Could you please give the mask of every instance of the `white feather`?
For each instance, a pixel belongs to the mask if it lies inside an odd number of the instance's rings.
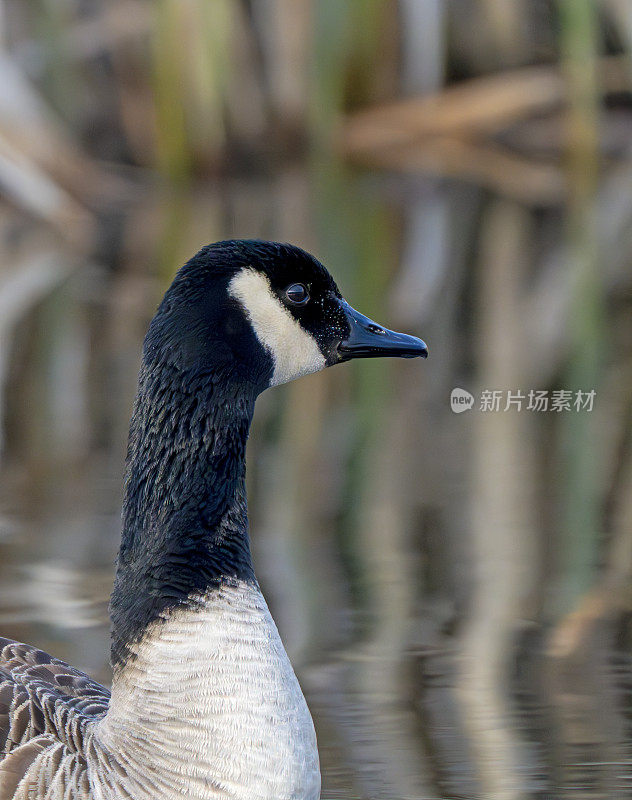
[[[123,768],[119,783],[109,758],[103,764],[104,784],[94,797],[112,798],[118,792],[138,798],[189,798],[196,800],[317,800],[320,792],[320,776],[316,738],[309,710],[262,594],[256,585],[243,583],[220,588],[203,599],[199,608],[180,608],[152,625],[140,643],[133,647],[134,656],[114,679],[109,713],[95,728],[95,741],[103,753],[112,753]],[[91,784],[100,770],[92,764]]]
[[[307,333],[274,294],[265,275],[253,269],[246,268],[241,270],[231,279],[228,289],[230,295],[240,302],[248,317],[258,339],[271,355],[274,361],[274,371],[270,385],[276,385],[288,382],[298,377],[318,371],[325,367],[325,359],[313,337]]]

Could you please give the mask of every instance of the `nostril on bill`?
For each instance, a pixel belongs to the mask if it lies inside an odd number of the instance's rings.
[[[385,329],[380,326],[376,324],[370,324],[366,326],[366,330],[374,334],[380,335],[384,335],[385,333]]]

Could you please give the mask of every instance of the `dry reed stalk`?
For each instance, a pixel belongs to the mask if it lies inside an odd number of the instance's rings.
[[[485,797],[491,800],[527,800],[525,784],[528,759],[515,727],[508,686],[509,660],[518,622],[525,614],[529,592],[533,589],[537,568],[534,532],[537,526],[532,513],[535,476],[534,455],[530,448],[530,416],[515,411],[511,413],[479,412],[473,420],[474,432],[471,495],[474,587],[467,627],[463,634],[459,693]],[[521,282],[526,269],[525,253],[529,221],[525,210],[498,200],[487,214],[480,257],[479,326],[477,339],[480,364],[480,388],[500,388],[515,389],[522,386],[525,343],[521,313]]]

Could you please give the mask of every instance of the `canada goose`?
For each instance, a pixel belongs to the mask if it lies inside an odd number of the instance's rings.
[[[265,389],[352,358],[378,356],[427,356],[426,344],[414,337],[386,330],[349,307],[326,269],[312,256],[294,246],[255,240],[221,242],[205,247],[180,269],[151,322],[145,341],[128,447],[122,537],[111,604],[113,681],[111,693],[81,672],[31,646],[0,639],[0,800],[189,798],[203,800],[315,800],[320,794],[319,758],[311,715],[257,582],[250,555],[245,488],[245,449],[256,396]]]

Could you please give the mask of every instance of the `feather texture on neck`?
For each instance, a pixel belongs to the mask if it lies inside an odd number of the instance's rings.
[[[111,603],[112,633],[112,660],[115,668],[127,659],[131,642],[139,640],[151,622],[161,617],[166,610],[188,603],[190,595],[201,595],[226,580],[255,581],[249,546],[245,480],[245,450],[256,394],[248,385],[232,383],[221,371],[209,373],[162,368],[152,371],[146,364],[141,369],[138,392],[130,430],[123,516],[123,533]]]

